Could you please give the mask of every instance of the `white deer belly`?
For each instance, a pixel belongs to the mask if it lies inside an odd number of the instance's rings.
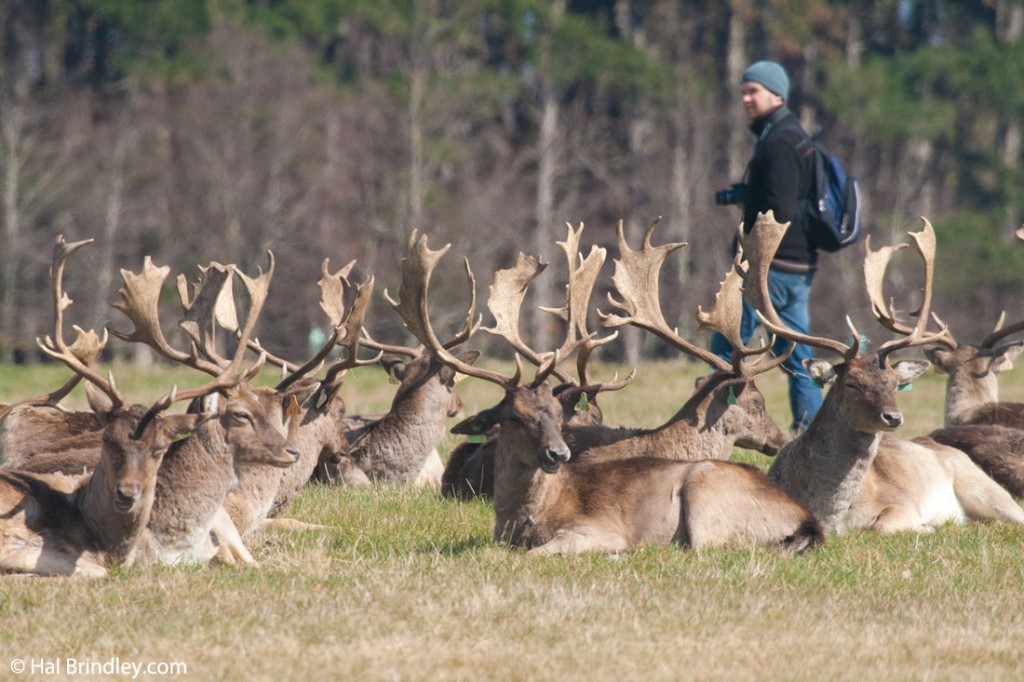
[[[967,520],[962,506],[956,496],[953,487],[947,479],[940,481],[934,481],[929,485],[923,488],[919,505],[921,516],[921,525],[938,526],[951,521],[959,523]]]

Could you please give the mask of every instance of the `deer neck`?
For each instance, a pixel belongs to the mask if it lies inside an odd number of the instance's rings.
[[[375,424],[354,444],[356,459],[360,467],[372,478],[395,481],[414,481],[426,458],[444,437],[444,423],[449,396],[447,390],[435,380],[425,382],[415,390],[405,393],[394,401],[390,411]]]
[[[198,550],[208,534],[216,513],[230,490],[236,485],[238,480],[231,449],[224,436],[224,430],[218,420],[211,420],[202,425],[189,437],[174,444],[165,456],[158,472],[153,506],[148,527],[165,561],[171,562],[188,557],[189,552]]]
[[[133,510],[127,513],[120,513],[115,510],[107,487],[105,467],[101,461],[89,479],[78,492],[77,505],[83,520],[98,543],[99,548],[113,560],[121,561],[127,558],[138,541],[150,518],[154,497],[154,487],[151,485],[144,490]]]
[[[969,368],[963,368],[952,373],[948,376],[946,384],[946,397],[944,415],[944,422],[946,426],[961,424],[969,420],[972,412],[989,403],[998,402],[998,382],[996,376],[992,371],[979,378],[972,376]]]
[[[833,388],[827,395],[818,414],[805,432],[785,446],[776,457],[769,471],[769,478],[810,510],[826,529],[834,531],[843,529],[843,519],[859,496],[865,476],[876,455],[881,437],[881,433],[868,433],[850,428],[841,392]]]
[[[524,464],[510,457],[511,453],[501,451],[504,446],[500,437],[495,458],[494,483],[494,506],[496,519],[494,531],[494,541],[518,547],[530,547],[542,544],[550,539],[549,521],[556,504],[565,492],[566,471],[564,466],[557,474],[547,474],[537,467]]]

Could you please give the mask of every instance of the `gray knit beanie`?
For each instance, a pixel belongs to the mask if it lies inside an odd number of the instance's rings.
[[[742,75],[741,82],[752,81],[760,84],[770,91],[782,97],[783,100],[787,100],[789,91],[789,78],[784,68],[776,62],[762,60],[751,65]]]

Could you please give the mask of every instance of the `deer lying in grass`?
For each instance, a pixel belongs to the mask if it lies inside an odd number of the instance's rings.
[[[197,414],[164,416],[160,413],[173,402],[174,390],[150,409],[127,404],[112,382],[98,377],[81,358],[95,358],[105,344],[94,332],[77,329],[77,340],[69,347],[63,341],[63,312],[72,302],[61,289],[62,271],[72,252],[92,240],[68,244],[60,236],[56,244],[52,271],[56,322],[54,335],[39,344],[46,353],[64,360],[80,377],[86,377],[109,396],[111,409],[97,416],[103,426],[99,461],[91,475],[71,477],[10,471],[0,472],[0,571],[49,575],[106,576],[109,565],[128,560],[148,523],[154,497],[156,474],[165,453],[175,439],[183,437],[213,415]]]
[[[561,435],[562,411],[545,379],[560,360],[557,351],[531,385],[519,386],[521,368],[511,377],[463,363],[440,344],[429,322],[427,293],[433,269],[449,247],[434,252],[428,249],[426,238],[412,235],[408,256],[402,262],[402,281],[398,302],[392,302],[413,334],[453,369],[499,385],[504,391],[495,466],[495,540],[542,554],[594,551],[617,552],[647,544],[676,542],[697,548],[731,545],[774,545],[798,551],[822,542],[822,532],[811,514],[767,481],[763,473],[752,467],[721,461],[684,462],[652,458],[636,458],[565,468],[571,453]],[[465,328],[470,330],[472,309]]]
[[[964,452],[989,476],[1017,498],[1024,498],[1024,430],[996,424],[964,424],[945,427],[934,431],[927,435],[914,439],[915,442],[933,449],[940,445],[955,448]]]
[[[703,326],[722,331],[738,350],[731,364],[680,337],[664,320],[658,298],[658,277],[667,255],[685,245],[680,243],[652,247],[651,240],[656,221],[648,227],[641,250],[633,251],[626,242],[621,221],[618,230],[619,257],[613,279],[621,301],[612,301],[625,315],[604,315],[606,326],[634,325],[654,333],[668,343],[687,354],[709,363],[716,370],[698,380],[695,394],[662,426],[652,429],[618,429],[590,424],[563,428],[563,436],[574,454],[574,461],[594,462],[648,455],[683,460],[728,459],[734,446],[754,449],[773,456],[788,440],[766,411],[764,397],[754,382],[754,376],[772,369],[785,360],[785,356],[758,363],[749,362],[752,356],[762,356],[769,348],[748,350],[738,340],[740,294],[737,288],[723,287],[719,303],[709,314],[699,310],[698,318]],[[495,408],[457,426],[460,432],[485,432],[501,412]],[[517,320],[518,306],[511,315],[507,304],[499,303],[503,308],[496,318]],[[530,352],[520,340],[513,346],[521,353]],[[489,489],[486,479],[470,478],[474,482],[481,479],[481,490]],[[604,259],[603,250],[593,249],[601,252],[593,276]],[[515,293],[499,292],[499,302]],[[586,293],[583,306],[589,301],[589,288]],[[481,478],[488,471],[481,467]],[[575,283],[570,279],[570,292]]]
[[[139,562],[182,563],[204,563],[216,555],[221,561],[255,563],[223,506],[226,496],[239,483],[236,467],[263,464],[280,467],[292,466],[298,459],[298,452],[287,444],[287,421],[298,413],[296,394],[251,385],[247,382],[262,367],[264,357],[246,372],[242,369],[248,341],[266,299],[274,268],[273,255],[268,252],[269,263],[266,273],[261,268],[254,279],[233,267],[214,264],[205,269],[190,301],[184,278],[179,277],[179,292],[187,310],[182,326],[193,340],[189,354],[173,348],[163,336],[156,303],[168,268],[155,268],[147,257],[142,273],[136,274],[122,270],[121,300],[114,305],[130,319],[134,328],[130,333],[111,330],[120,339],[145,343],[164,356],[213,375],[227,398],[219,418],[196,430],[191,437],[172,446],[158,472],[153,513],[135,557]],[[217,351],[216,336],[219,316],[235,317],[231,288],[233,277],[239,277],[248,293],[249,306],[233,357],[227,361]]]
[[[842,355],[840,364],[816,358],[805,363],[812,377],[824,385],[831,385],[820,411],[805,431],[780,451],[768,472],[771,480],[809,508],[830,533],[868,527],[883,532],[931,530],[944,522],[968,519],[995,519],[1024,524],[1024,513],[1009,494],[982,472],[965,454],[952,448],[930,449],[916,443],[886,435],[903,424],[903,416],[896,403],[896,391],[928,369],[928,361],[889,359],[896,350],[933,343],[946,333],[925,334],[930,306],[935,239],[927,220],[923,231],[910,234],[925,264],[925,295],[918,325],[909,335],[883,344],[876,353],[860,354],[860,336],[848,319],[854,341],[849,345],[821,337],[803,335],[785,326],[771,305],[767,290],[767,269],[787,225],[779,225],[770,214],[760,215],[751,233],[741,236],[742,252],[748,260],[745,294],[770,333]],[[865,277],[869,292],[881,291],[880,279],[893,251],[902,247],[889,247],[873,253],[866,239]],[[880,296],[871,295],[876,317],[882,322],[889,312]]]
[[[345,404],[339,393],[348,368],[376,362],[378,358],[363,361],[357,358],[363,321],[373,287],[373,277],[353,288],[348,279],[354,260],[336,273],[329,272],[329,260],[322,263],[321,292],[321,308],[327,313],[333,332],[313,358],[287,375],[274,389],[278,394],[296,396],[290,428],[289,447],[299,454],[295,464],[284,469],[249,467],[240,471],[238,486],[226,497],[225,508],[243,537],[259,526],[306,528],[311,526],[288,519],[271,519],[293,500],[308,481],[319,461],[331,461],[348,455],[349,448],[343,433]],[[327,370],[323,381],[313,378],[336,345],[341,345],[346,351],[344,358],[333,363]],[[345,291],[354,289],[352,305],[346,309]],[[271,361],[288,371],[291,364],[273,357]],[[259,343],[249,344],[265,353]]]
[[[1024,340],[1004,343],[1005,339],[1024,330],[1024,319],[1006,327],[1003,313],[990,334],[977,344],[960,344],[949,334],[938,341],[938,345],[924,349],[936,370],[947,375],[944,421],[947,427],[962,424],[996,424],[1024,429],[1024,403],[1005,403],[998,400],[998,374],[1013,368],[1014,361],[1024,347]],[[890,328],[905,333],[899,324],[890,319]],[[1024,229],[1017,229],[1017,238],[1024,241]]]

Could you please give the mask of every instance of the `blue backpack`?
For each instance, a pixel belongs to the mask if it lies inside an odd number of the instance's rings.
[[[792,127],[805,135],[805,143],[811,146],[813,155],[813,175],[810,194],[806,202],[808,236],[813,246],[820,250],[835,252],[859,241],[863,231],[859,184],[855,177],[846,173],[840,161],[820,145],[810,138],[797,126]]]

